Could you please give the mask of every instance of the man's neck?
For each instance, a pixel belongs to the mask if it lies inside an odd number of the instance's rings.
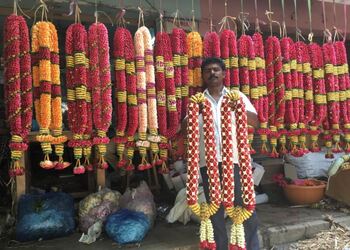
[[[218,99],[221,97],[221,94],[224,87],[222,86],[216,86],[218,87],[214,87],[208,88],[208,90],[209,94],[215,99],[217,100]]]

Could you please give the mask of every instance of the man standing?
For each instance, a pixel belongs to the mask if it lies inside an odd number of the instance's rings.
[[[216,155],[219,166],[220,177],[221,175],[221,164],[222,160],[221,151],[222,147],[221,128],[221,106],[224,96],[230,91],[225,88],[223,82],[225,75],[225,65],[220,58],[206,58],[201,65],[203,83],[206,88],[204,92],[205,97],[209,100],[212,108],[214,124],[214,131],[216,150]],[[222,204],[217,213],[214,214],[211,218],[217,250],[227,250],[229,245],[224,216],[225,212]],[[234,181],[235,205],[243,206],[242,193],[239,172],[239,166],[236,133],[236,125],[235,116],[232,114],[232,126],[234,154],[233,160],[234,164]],[[200,113],[199,121],[200,143],[200,159],[199,163],[203,182],[204,193],[208,202],[210,201],[209,192],[209,178],[207,172],[204,141],[203,126],[203,118]],[[248,250],[258,250],[259,248],[258,235],[257,237],[258,223],[255,211],[252,216],[247,220],[244,223],[246,246]],[[257,112],[249,100],[243,93],[239,92],[245,104],[248,120],[248,124],[254,127],[258,126]],[[182,125],[182,131],[186,131],[187,123],[187,119],[185,119]]]

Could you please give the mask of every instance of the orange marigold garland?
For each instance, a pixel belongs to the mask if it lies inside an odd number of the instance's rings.
[[[108,32],[104,24],[98,22],[91,25],[89,29],[88,38],[89,54],[90,58],[89,62],[90,68],[90,77],[92,92],[92,105],[93,123],[96,133],[93,139],[93,144],[97,146],[97,151],[99,156],[98,167],[102,169],[108,168],[108,163],[103,159],[107,151],[107,145],[109,141],[107,134],[111,121],[112,117],[111,83],[110,70],[109,49]]]
[[[312,72],[313,79],[314,101],[314,115],[313,119],[310,123],[310,129],[309,133],[311,136],[311,151],[316,152],[320,151],[318,144],[318,138],[320,131],[320,127],[322,123],[326,116],[327,108],[327,103],[325,86],[324,81],[324,72],[323,67],[324,67],[322,51],[321,47],[317,43],[312,43],[308,45],[310,57]]]
[[[24,166],[20,165],[19,160],[22,156],[22,152],[28,149],[27,140],[28,134],[31,128],[32,116],[32,93],[31,60],[29,52],[30,48],[29,41],[29,34],[27,24],[22,16],[11,15],[6,17],[4,27],[4,49],[3,53],[4,59],[4,93],[5,97],[7,121],[9,125],[11,136],[9,147],[11,151],[11,167],[9,171],[10,178],[11,177],[24,174]]]
[[[339,97],[340,99],[339,92],[339,85],[338,78],[337,74],[338,74],[336,66],[336,60],[335,49],[333,43],[330,42],[323,44],[322,48],[323,52],[325,76],[325,85],[327,96],[327,106],[328,113],[327,117],[330,127],[331,131],[330,132],[332,136],[328,143],[326,140],[326,144],[330,144],[332,148],[332,137],[335,145],[332,151],[335,153],[338,153],[342,151],[339,144],[340,142],[340,125],[339,123],[340,119],[339,114],[340,116]]]
[[[66,63],[67,69],[66,73],[67,83],[68,118],[69,127],[73,134],[73,138],[69,141],[68,146],[73,147],[74,158],[76,159],[74,170],[73,168],[74,174],[81,174],[85,173],[85,168],[80,161],[83,155],[83,149],[86,144],[86,140],[84,140],[84,136],[87,126],[87,117],[88,113],[87,106],[87,92],[88,70],[88,64],[89,64],[87,56],[88,51],[87,44],[87,33],[84,26],[78,23],[69,26],[66,33]]]
[[[339,81],[339,88],[340,92],[339,95],[340,115],[340,119],[344,135],[345,145],[344,149],[348,154],[350,151],[350,96],[349,94],[350,84],[348,72],[347,57],[344,41],[336,41],[334,44],[336,55],[336,68]]]
[[[191,31],[187,36],[187,46],[189,62],[188,63],[188,76],[189,90],[189,94],[190,96],[196,94],[196,93],[201,91],[202,86],[201,67],[203,51],[203,46],[202,39],[199,33],[194,31]]]
[[[268,126],[268,102],[266,82],[265,61],[265,57],[263,40],[262,36],[259,32],[255,32],[252,38],[254,43],[255,48],[254,48],[256,56],[255,58],[256,62],[256,67],[257,81],[258,89],[260,104],[257,110],[260,127],[258,130],[262,143],[261,150],[260,150],[262,154],[268,154],[267,141],[267,137],[269,133]]]
[[[171,45],[169,36],[164,32],[158,32],[156,36],[155,48],[156,62],[156,79],[157,101],[157,108],[159,131],[161,136],[160,151],[160,157],[163,162],[161,170],[163,173],[168,171],[166,164],[168,156],[168,139],[171,139],[176,133],[179,122],[176,109],[176,91],[174,81],[174,70],[172,60]]]

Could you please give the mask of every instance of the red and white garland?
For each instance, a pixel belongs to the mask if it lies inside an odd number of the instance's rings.
[[[187,189],[187,199],[189,206],[195,214],[201,217],[201,228],[200,230],[201,248],[216,249],[210,217],[216,213],[222,201],[226,209],[227,213],[233,221],[230,240],[230,248],[234,248],[245,249],[245,244],[243,222],[250,217],[255,207],[255,200],[250,162],[247,119],[244,103],[237,90],[228,94],[224,99],[221,110],[223,147],[223,160],[222,164],[223,172],[223,176],[221,186],[219,179],[218,163],[216,158],[213,120],[210,102],[206,99],[202,93],[196,95],[192,97],[189,107],[188,134],[188,153],[189,159]],[[210,190],[210,204],[204,203],[199,205],[197,200],[198,190],[199,158],[199,107],[200,103],[205,104],[202,111],[204,124],[203,128],[206,152],[206,162],[208,171]],[[236,122],[237,128],[239,157],[240,163],[240,172],[243,194],[244,207],[234,206],[233,157],[231,113],[232,109],[235,110]]]
[[[107,151],[107,144],[109,143],[109,139],[106,134],[109,128],[111,122],[112,116],[111,84],[110,69],[109,50],[108,31],[104,24],[98,22],[90,25],[88,36],[89,55],[90,59],[89,63],[90,67],[89,69],[92,93],[92,109],[93,123],[96,133],[93,139],[93,144],[97,146],[97,151],[99,156],[98,165],[99,168],[104,169],[108,168],[108,164],[105,162],[104,157]]]
[[[5,82],[4,89],[7,121],[9,125],[11,136],[9,147],[11,151],[11,167],[9,171],[10,177],[21,175],[23,175],[25,166],[21,166],[19,162],[23,152],[27,150],[28,146],[27,141],[27,137],[31,129],[32,117],[32,88],[31,65],[29,38],[29,34],[27,24],[22,16],[12,15],[6,17],[4,27],[4,82]]]
[[[161,137],[160,148],[160,159],[163,161],[161,170],[163,173],[168,171],[166,164],[168,156],[168,139],[171,139],[177,132],[179,121],[176,108],[176,92],[174,80],[174,69],[172,60],[171,45],[169,35],[164,32],[158,32],[156,36],[155,46],[156,64],[156,79],[157,101],[157,108],[159,132]]]

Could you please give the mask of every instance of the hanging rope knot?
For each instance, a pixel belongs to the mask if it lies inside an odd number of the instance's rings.
[[[313,32],[310,32],[308,35],[308,40],[311,44],[313,41],[313,36],[314,36]]]
[[[245,34],[245,31],[249,30],[250,26],[250,24],[248,18],[249,14],[248,12],[240,12],[238,19],[241,22],[242,26],[242,33]]]
[[[332,35],[329,29],[326,28],[323,32],[324,36],[324,37],[326,40],[326,42],[332,42]]]
[[[220,32],[224,29],[230,29],[230,26],[229,21],[233,21],[232,22],[234,25],[235,29],[234,30],[236,34],[237,30],[237,26],[236,21],[237,18],[233,16],[224,16],[218,24],[221,25],[220,28],[219,32]]]

